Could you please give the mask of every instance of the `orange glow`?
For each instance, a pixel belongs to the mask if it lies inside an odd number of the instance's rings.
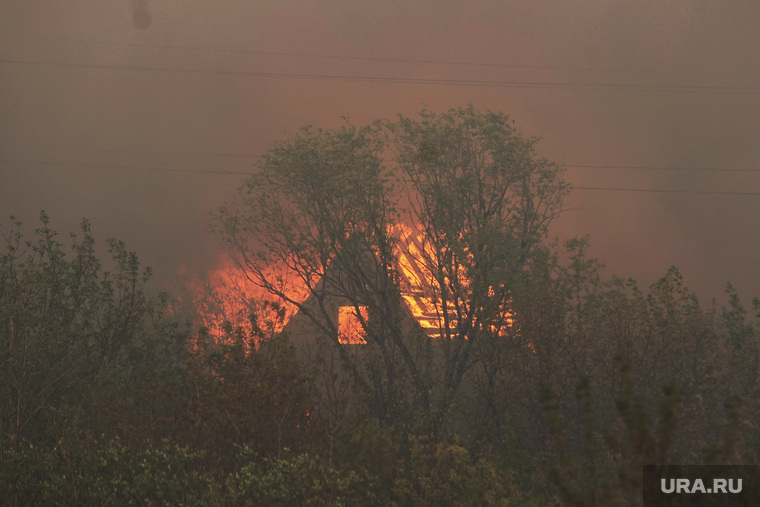
[[[401,277],[401,293],[410,311],[427,335],[438,339],[447,328],[453,333],[457,325],[455,303],[450,299],[445,306],[435,298],[440,292],[441,285],[434,275],[431,266],[435,266],[437,257],[431,243],[425,240],[422,233],[416,232],[406,225],[400,224],[393,228],[392,232],[398,235],[398,241],[395,252]],[[499,336],[508,336],[512,328],[514,319],[512,314],[508,309],[504,309],[499,318],[500,324],[493,324],[489,326],[490,331]],[[463,268],[456,271],[456,285],[466,289],[470,285]],[[444,277],[442,284],[447,286],[451,285],[452,279]],[[495,291],[491,287],[488,292],[491,297],[495,296]]]
[[[187,294],[184,299],[179,297],[176,306],[190,305],[190,311],[194,314],[195,325],[198,330],[204,329],[216,343],[229,342],[236,335],[242,335],[251,346],[256,346],[259,340],[280,332],[296,308],[292,305],[279,300],[274,296],[251,282],[227,254],[221,254],[217,259],[216,266],[208,272],[204,281],[194,276],[184,284]],[[296,301],[302,301],[305,297],[303,288],[299,291],[295,284],[285,285],[286,278],[273,276],[283,282],[284,292]]]
[[[430,244],[423,241],[421,234],[415,234],[413,230],[406,225],[400,224],[393,228],[398,237],[398,241],[395,253],[401,278],[400,283],[402,296],[412,314],[428,336],[439,337],[441,332],[445,327],[445,320],[438,306],[431,295],[438,293],[435,289],[438,285],[431,271],[428,267],[435,256]],[[449,318],[449,329],[454,329],[456,325],[455,321]]]
[[[367,323],[369,316],[367,306],[362,306],[358,307],[359,313],[357,314],[355,306],[339,306],[338,325],[338,334],[340,343],[345,344],[366,344],[366,334],[362,322]]]
[[[272,302],[276,297],[251,282],[227,254],[218,256],[216,267],[209,272],[205,283],[195,279],[186,284],[192,296],[190,302],[196,311],[198,327],[208,330],[208,335],[218,342],[227,340],[241,332],[252,339],[253,347],[255,341],[279,333],[297,310],[295,305],[280,301],[264,304],[265,300]],[[403,224],[393,226],[390,233],[397,238],[394,254],[400,277],[401,296],[415,320],[430,338],[439,338],[445,334],[457,332],[456,304],[449,300],[445,306],[440,300],[441,286],[457,285],[466,291],[469,285],[464,269],[457,269],[455,284],[446,276],[441,283],[433,274],[437,256],[432,244],[424,239],[424,235]],[[341,306],[338,313],[339,342],[345,344],[366,344],[365,326],[369,317],[367,308],[350,306]],[[294,301],[301,303],[310,295],[308,289],[283,267],[273,266],[267,276],[277,288]],[[505,308],[495,322],[479,324],[494,335],[506,337],[515,334],[513,314]],[[495,289],[489,289],[489,296],[495,296]]]

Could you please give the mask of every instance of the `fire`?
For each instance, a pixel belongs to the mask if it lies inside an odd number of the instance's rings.
[[[412,314],[426,333],[432,337],[439,337],[441,332],[445,327],[445,320],[439,307],[431,295],[437,286],[437,282],[428,266],[435,257],[430,244],[424,241],[421,234],[415,234],[413,230],[407,226],[400,224],[393,228],[397,231],[399,240],[395,252],[399,270],[401,275],[401,294]],[[454,321],[449,320],[449,328],[453,329],[456,325]]]
[[[366,334],[363,323],[367,322],[369,318],[368,309],[366,306],[359,306],[357,314],[357,309],[353,306],[341,306],[339,309],[338,322],[338,334],[340,343],[345,344],[366,344]]]
[[[401,277],[401,288],[402,296],[412,314],[429,337],[438,338],[448,329],[453,332],[457,325],[455,303],[450,300],[444,305],[436,299],[436,294],[440,294],[441,283],[436,279],[430,266],[435,266],[437,257],[430,242],[425,240],[424,235],[403,224],[400,224],[393,228],[398,237],[396,256]],[[498,317],[498,324],[492,324],[488,327],[492,333],[499,336],[508,336],[515,320],[509,309],[503,309]],[[456,284],[463,289],[469,288],[469,281],[465,275],[465,270],[460,267],[456,272]],[[452,280],[445,276],[442,284],[449,286]],[[495,297],[495,291],[489,287],[489,297]]]
[[[296,310],[295,306],[280,300],[249,280],[244,273],[226,253],[218,255],[215,267],[208,272],[204,280],[194,276],[185,283],[185,298],[192,308],[190,311],[195,315],[195,324],[199,330],[204,329],[216,343],[229,342],[236,334],[245,337],[253,347],[260,340],[280,332]],[[304,290],[294,286],[285,294],[297,301],[305,300]],[[183,303],[181,296],[178,302]]]
[[[297,310],[297,306],[279,299],[250,281],[229,255],[221,254],[204,282],[195,278],[186,284],[197,319],[197,325],[218,343],[230,340],[237,335],[245,337],[254,346],[260,340],[280,332]],[[394,250],[400,281],[401,296],[415,320],[429,337],[438,338],[457,329],[455,301],[447,301],[445,305],[440,301],[441,285],[450,286],[453,282],[445,276],[440,282],[433,273],[437,257],[432,244],[424,239],[424,235],[403,224],[393,226],[390,232],[397,240]],[[338,340],[344,344],[366,344],[365,327],[369,319],[368,307],[343,306],[338,309]],[[298,303],[304,302],[310,294],[307,288],[283,266],[272,266],[268,276],[287,297]],[[492,335],[506,337],[514,334],[514,315],[506,307],[491,323],[481,323]],[[464,269],[457,269],[453,275],[455,284],[466,290],[469,286]],[[495,291],[491,288],[488,295],[495,297]]]

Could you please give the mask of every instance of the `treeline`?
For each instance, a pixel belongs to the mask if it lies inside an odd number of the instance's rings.
[[[64,245],[43,214],[41,226],[29,241],[23,238],[16,220],[2,228],[4,242],[0,268],[0,496],[11,505],[639,505],[642,463],[756,463],[760,449],[758,383],[760,360],[757,299],[749,313],[729,285],[727,306],[702,307],[674,267],[645,292],[629,280],[602,278],[599,263],[586,255],[587,241],[575,239],[562,247],[536,249],[529,267],[511,289],[511,332],[482,340],[451,403],[433,424],[402,398],[378,418],[374,397],[365,395],[337,357],[331,343],[316,339],[313,356],[298,351],[278,329],[284,314],[277,304],[248,299],[244,321],[218,311],[222,326],[210,333],[198,317],[178,309],[177,294],[148,297],[145,286],[150,275],[120,241],[109,241],[110,259],[100,262],[88,222]],[[211,290],[208,298],[224,298]]]

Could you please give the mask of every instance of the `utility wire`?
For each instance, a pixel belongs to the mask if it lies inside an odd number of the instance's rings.
[[[147,166],[121,165],[92,164],[48,161],[37,161],[0,158],[0,162],[34,165],[39,166],[79,167],[88,168],[117,169],[176,172],[210,174],[239,175],[251,176],[253,172],[222,170],[194,169]]]
[[[47,161],[38,161],[11,159],[0,158],[0,162],[24,164],[42,166],[79,167],[109,169],[119,169],[134,170],[176,172],[252,176],[252,172],[222,170],[220,171],[201,169],[188,169],[146,166],[120,165],[88,164]],[[711,195],[729,195],[760,196],[760,192],[718,191],[683,190],[626,188],[612,187],[571,186],[571,190],[604,191],[640,192],[651,193],[677,193]]]
[[[603,187],[571,186],[572,190],[606,191],[636,192],[657,193],[682,193],[689,194],[712,195],[732,195],[755,196],[760,196],[760,192],[719,191],[682,190],[662,189],[651,189],[629,188]]]
[[[38,151],[63,151],[89,153],[115,153],[128,154],[151,155],[169,155],[229,158],[234,158],[255,159],[260,157],[255,155],[214,152],[196,152],[174,151],[144,150],[126,150],[106,148],[78,148],[66,147],[38,146],[30,145],[28,146],[17,146],[13,149],[33,150]]]
[[[530,89],[571,89],[605,91],[633,91],[702,94],[711,93],[734,95],[760,95],[760,86],[711,86],[689,85],[642,85],[595,83],[577,83],[542,81],[517,81],[417,78],[299,73],[287,73],[210,69],[197,69],[132,65],[101,64],[65,62],[0,59],[0,64],[34,66],[46,66],[91,69],[100,69],[178,74],[195,74],[246,77],[281,78],[340,81],[448,86],[463,86]]]
[[[642,74],[669,75],[690,75],[732,77],[758,77],[760,74],[740,73],[725,73],[698,71],[658,70],[646,69],[629,69],[605,67],[566,66],[546,65],[512,64],[485,62],[470,62],[450,60],[428,59],[417,59],[344,55],[255,50],[249,49],[215,48],[195,46],[186,46],[166,44],[155,44],[113,41],[104,41],[81,39],[0,35],[0,37],[55,42],[68,42],[110,46],[117,46],[219,53],[293,57],[299,58],[327,59],[392,63],[401,63],[496,68],[547,70]]]
[[[61,151],[91,153],[114,153],[144,155],[160,155],[206,157],[253,159],[260,159],[258,155],[217,152],[196,152],[174,151],[144,150],[125,150],[105,148],[79,148],[44,146],[35,146],[16,146],[12,149],[17,149],[41,151]],[[562,167],[577,169],[629,170],[674,171],[701,172],[717,172],[726,173],[735,172],[760,173],[760,168],[728,168],[685,166],[624,165],[600,164],[557,164]]]
[[[716,172],[737,172],[760,173],[760,169],[745,168],[727,169],[723,169],[712,167],[698,167],[676,166],[655,166],[633,165],[595,165],[573,164],[566,164],[563,166],[567,168],[588,169],[603,169],[626,170],[642,170],[665,171],[683,171]]]

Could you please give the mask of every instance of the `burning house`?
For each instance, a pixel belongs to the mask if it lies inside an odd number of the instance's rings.
[[[361,295],[346,295],[345,274],[336,272],[340,267],[333,268],[309,295],[283,329],[294,343],[307,342],[319,337],[335,340],[344,345],[366,343],[366,331],[373,328],[372,319],[392,319],[396,321],[393,325],[406,334],[425,336],[435,339],[448,332],[454,333],[457,325],[455,303],[451,301],[441,302],[438,277],[434,275],[435,255],[429,242],[424,241],[423,236],[406,226],[400,225],[393,228],[396,241],[393,251],[393,269],[397,276],[397,311],[385,311],[385,315],[378,315],[377,305],[363,299]],[[460,287],[468,284],[462,270],[458,270]],[[511,316],[506,311],[503,321],[505,327],[511,324]]]

